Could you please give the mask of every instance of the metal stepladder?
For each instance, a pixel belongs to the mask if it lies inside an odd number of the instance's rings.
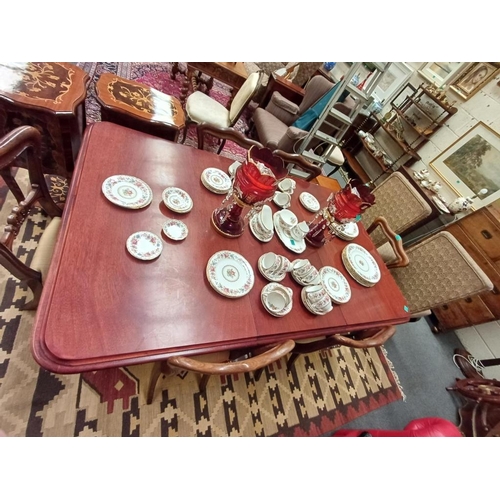
[[[298,143],[297,152],[313,163],[321,167],[328,161],[338,147],[341,146],[343,137],[353,123],[355,118],[364,106],[369,105],[373,100],[372,94],[384,73],[391,63],[371,63],[374,67],[373,75],[369,78],[364,89],[360,90],[357,86],[351,83],[352,78],[359,72],[363,63],[359,62],[353,64],[332,95],[324,109],[306,136]],[[357,103],[348,116],[333,107],[339,101],[346,89]],[[318,147],[322,149],[321,154],[316,154]]]

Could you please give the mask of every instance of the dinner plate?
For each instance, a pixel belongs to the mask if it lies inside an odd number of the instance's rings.
[[[345,276],[338,270],[330,266],[324,266],[319,271],[322,284],[333,301],[338,304],[343,304],[348,302],[351,297],[351,290],[348,282]]]
[[[186,213],[190,211],[193,207],[193,202],[191,198],[188,193],[181,189],[176,187],[168,187],[163,191],[162,196],[163,201],[168,208],[173,211],[179,213]]]
[[[207,264],[206,271],[207,277],[210,284],[217,292],[226,297],[231,298],[238,298],[243,296],[250,292],[254,284],[254,272],[248,261],[242,256],[234,251],[224,250],[216,253],[210,258]]]
[[[146,231],[138,231],[127,238],[126,247],[130,254],[136,258],[142,260],[150,260],[154,259],[160,255],[163,249],[163,245],[160,238],[153,233]]]
[[[206,168],[201,175],[201,180],[203,185],[209,190],[218,194],[226,194],[231,188],[232,183],[230,177],[226,173],[219,169],[215,168]]]
[[[299,196],[299,200],[304,207],[308,210],[312,212],[317,212],[320,208],[320,204],[318,200],[311,194],[307,192],[303,191]]]
[[[295,253],[299,254],[305,251],[306,247],[305,240],[297,241],[293,239],[287,231],[282,227],[280,219],[280,210],[274,214],[273,218],[274,228],[279,238],[285,246],[287,248]]]
[[[181,221],[173,219],[169,219],[163,226],[163,231],[166,236],[173,240],[182,240],[186,238],[188,234],[188,229],[186,225]]]
[[[342,250],[342,260],[347,270],[352,277],[361,284],[365,286],[372,286],[380,281],[381,275],[379,267],[372,255],[364,248],[354,243],[350,243]]]
[[[105,179],[102,185],[102,191],[104,195],[108,200],[117,205],[125,208],[134,209],[142,208],[150,204],[153,198],[152,189],[143,181],[136,177],[128,175],[115,175]]]
[[[359,229],[357,223],[353,222],[348,222],[344,224],[338,223],[333,221],[330,226],[334,233],[340,238],[349,241],[355,239],[359,234]]]

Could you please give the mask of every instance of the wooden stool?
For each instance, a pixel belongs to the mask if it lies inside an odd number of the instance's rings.
[[[101,116],[103,121],[108,121],[159,137],[176,142],[180,132],[185,127],[185,116],[180,101],[176,98],[160,92],[152,88],[137,82],[125,79],[109,73],[103,73],[96,84],[96,97],[101,106]]]

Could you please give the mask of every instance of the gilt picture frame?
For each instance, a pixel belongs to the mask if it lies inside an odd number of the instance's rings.
[[[493,64],[485,62],[476,62],[471,65],[456,78],[450,85],[450,89],[456,93],[465,100],[469,99],[488,83],[497,74],[498,68],[493,65]]]
[[[477,209],[487,205],[500,198],[500,134],[482,122],[479,122],[430,162],[430,166],[450,187],[458,196],[473,197],[482,189],[488,189],[487,193],[474,198],[472,208]]]

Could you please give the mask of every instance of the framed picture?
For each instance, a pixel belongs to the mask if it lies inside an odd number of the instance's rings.
[[[449,83],[463,70],[470,65],[470,63],[464,62],[425,62],[418,71],[418,73],[431,83],[435,83],[438,88]]]
[[[479,63],[474,63],[464,71],[451,83],[450,88],[452,90],[466,100],[470,98],[493,78],[498,70],[493,64],[484,62],[477,62]]]
[[[479,122],[432,161],[430,165],[445,182],[460,196],[471,197],[476,195],[482,189],[488,189],[487,193],[474,199],[473,209],[477,209],[487,205],[500,198],[500,134],[495,131],[482,122]]]
[[[413,73],[413,69],[404,63],[402,62],[392,62],[379,81],[372,94],[375,98],[375,99],[384,104],[388,102],[394,95],[409,79]]]

